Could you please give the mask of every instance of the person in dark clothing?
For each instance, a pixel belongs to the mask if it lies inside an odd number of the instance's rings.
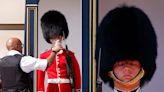
[[[29,56],[22,56],[22,47],[23,49],[22,42],[20,40],[20,39],[14,37],[9,39],[8,39],[6,43],[6,46],[8,50],[8,55],[0,59],[0,73],[2,82],[2,91],[5,92],[29,92],[31,84],[29,73],[34,70],[36,69],[44,71],[48,67],[52,64],[55,57],[55,53],[53,52],[58,52],[61,49],[59,48],[54,48],[54,50],[51,54],[47,59],[42,59],[36,58]]]

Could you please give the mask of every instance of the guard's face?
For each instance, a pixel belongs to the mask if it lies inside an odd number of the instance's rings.
[[[51,42],[53,46],[55,46],[63,48],[63,43],[64,45],[63,41],[63,37],[61,36],[57,36],[57,37],[52,38],[54,39],[50,39],[50,43]]]
[[[116,77],[120,80],[124,82],[127,82],[131,80],[136,77],[139,72],[140,72],[141,66],[138,60],[130,60],[126,61],[128,60],[124,61],[125,60],[116,62],[116,64],[114,66],[113,71]]]
[[[51,39],[50,40],[51,43],[54,44],[58,41],[61,42],[62,42],[63,38],[62,36],[57,36]]]

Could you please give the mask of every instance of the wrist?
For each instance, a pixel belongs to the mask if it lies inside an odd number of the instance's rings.
[[[56,52],[54,48],[51,48],[52,52],[56,54],[57,52],[57,50]]]

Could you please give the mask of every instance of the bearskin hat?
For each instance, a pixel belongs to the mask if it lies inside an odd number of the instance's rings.
[[[105,16],[100,24],[99,29],[97,35],[96,56],[96,59],[98,63],[98,58],[99,48],[101,48],[100,72],[100,77],[105,83],[109,82],[110,86],[112,87],[114,86],[113,81],[108,75],[108,72],[113,70],[113,67],[116,62],[116,61],[123,60],[139,60],[141,67],[145,70],[145,74],[143,78],[141,80],[141,87],[146,82],[150,81],[156,69],[156,63],[155,63],[157,55],[157,44],[156,35],[153,27],[147,15],[140,9],[133,6],[121,6],[114,9],[107,13],[107,15]]]
[[[51,43],[50,40],[51,39],[57,36],[65,36],[65,40],[66,39],[69,33],[69,31],[66,19],[64,15],[58,11],[54,10],[51,10],[47,12],[42,16],[41,21],[41,26],[43,34],[43,35],[45,39],[48,43]],[[63,33],[64,31],[64,35]]]

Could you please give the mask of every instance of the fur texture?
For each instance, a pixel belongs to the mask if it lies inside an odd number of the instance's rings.
[[[101,23],[99,27],[99,30],[97,34],[96,55],[96,59],[98,62],[98,51],[100,47],[102,50],[100,64],[100,76],[104,82],[109,82],[110,86],[113,87],[113,80],[108,76],[108,72],[112,70],[115,63],[120,60],[135,60],[133,59],[139,60],[141,65],[145,71],[145,75],[144,76],[141,80],[141,87],[146,82],[150,81],[156,69],[156,63],[155,63],[157,55],[157,41],[155,32],[153,27],[148,17],[141,9],[134,7],[125,6],[121,6],[114,9],[109,12],[104,18]]]
[[[64,38],[66,39],[68,37],[69,31],[68,27],[67,22],[64,15],[59,12],[59,11],[52,10],[47,12],[42,16],[41,21],[41,26],[43,34],[43,35],[45,39],[48,43],[52,43],[50,41],[50,39],[56,38],[54,37],[61,36],[65,36]],[[64,35],[63,34],[64,31]]]

